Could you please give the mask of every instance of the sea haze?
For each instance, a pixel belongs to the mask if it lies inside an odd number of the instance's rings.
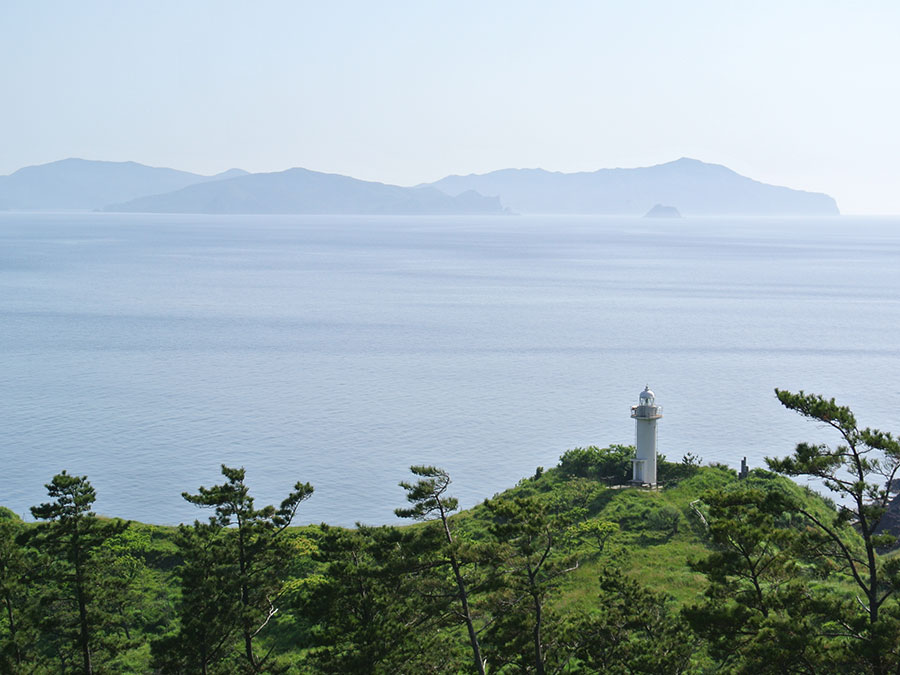
[[[88,475],[98,492],[98,512],[157,523],[175,523],[205,516],[179,494],[219,481],[219,463],[243,467],[258,504],[281,501],[296,480],[313,482],[317,492],[300,510],[301,522],[392,523],[410,464],[437,464],[451,471],[454,492],[466,507],[555,462],[568,447],[633,442],[629,408],[648,382],[665,408],[659,431],[660,452],[677,461],[686,452],[731,465],[789,453],[797,441],[835,441],[826,431],[780,408],[771,390],[776,386],[824,393],[852,406],[862,424],[900,432],[900,219],[853,218],[787,219],[692,218],[673,222],[617,217],[481,217],[214,216],[0,213],[0,449],[0,502],[21,514],[47,498],[43,485],[59,470]]]

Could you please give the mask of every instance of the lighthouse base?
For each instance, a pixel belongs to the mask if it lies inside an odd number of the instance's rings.
[[[630,483],[638,484],[644,486],[656,486],[656,475],[655,466],[652,466],[653,463],[645,459],[632,459],[633,469],[633,477]]]

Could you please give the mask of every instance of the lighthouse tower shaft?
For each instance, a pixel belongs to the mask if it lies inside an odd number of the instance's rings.
[[[657,485],[657,420],[662,417],[662,406],[656,406],[654,393],[647,387],[640,393],[639,404],[631,407],[631,417],[636,421],[636,455],[633,461],[633,475],[632,482],[640,484]]]

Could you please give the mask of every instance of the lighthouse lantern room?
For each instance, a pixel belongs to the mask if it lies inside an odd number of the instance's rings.
[[[633,474],[632,483],[655,486],[657,482],[657,420],[662,417],[662,407],[656,405],[654,393],[646,386],[639,396],[639,404],[631,407],[631,417],[636,421],[636,455],[633,460]]]

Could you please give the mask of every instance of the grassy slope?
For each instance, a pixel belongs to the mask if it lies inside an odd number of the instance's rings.
[[[556,504],[561,511],[574,510],[586,521],[605,521],[617,523],[621,530],[613,539],[605,555],[598,555],[593,547],[568,543],[568,547],[579,554],[579,567],[565,583],[559,603],[570,606],[595,603],[596,594],[594,590],[601,568],[614,558],[625,572],[643,584],[669,594],[678,606],[697,602],[706,587],[705,577],[688,568],[688,561],[701,558],[709,553],[704,524],[698,512],[703,513],[702,495],[706,490],[751,485],[768,490],[785,491],[801,499],[807,507],[821,514],[832,508],[821,496],[783,477],[761,470],[753,470],[746,481],[739,481],[734,471],[720,466],[698,467],[695,474],[670,487],[654,491],[628,486],[608,487],[601,483],[581,478],[566,478],[555,468],[538,477],[524,479],[515,487],[494,497],[538,495],[549,504]],[[460,531],[477,538],[487,528],[487,509],[480,505],[455,517]],[[660,513],[667,514],[673,526],[658,530]]]

